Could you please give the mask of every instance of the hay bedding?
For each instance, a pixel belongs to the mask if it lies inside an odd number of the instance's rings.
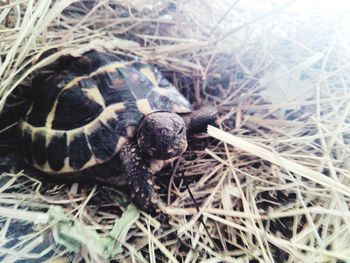
[[[0,253],[2,262],[12,262],[20,259],[97,262],[113,259],[118,262],[344,262],[350,261],[349,186],[349,77],[348,29],[344,13],[331,17],[323,17],[315,13],[311,16],[289,12],[293,6],[292,2],[279,3],[252,1],[187,1],[77,1],[18,0],[0,2],[0,84],[1,106]],[[160,177],[161,195],[168,206],[163,208],[169,219],[152,218],[129,205],[125,196],[117,187],[83,182],[65,184],[48,182],[35,172],[23,168],[12,152],[14,143],[11,141],[18,113],[25,104],[21,98],[35,70],[56,59],[55,54],[36,64],[37,58],[46,50],[57,47],[63,53],[78,53],[91,47],[100,48],[104,46],[118,53],[128,52],[158,66],[166,76],[196,105],[209,102],[216,104],[220,112],[220,128],[208,127],[208,133],[198,138],[192,138],[187,153]]]

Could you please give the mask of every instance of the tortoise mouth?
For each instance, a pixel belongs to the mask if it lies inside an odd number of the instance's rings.
[[[186,137],[177,143],[170,144],[172,145],[170,146],[162,149],[158,149],[154,147],[146,148],[145,151],[151,158],[162,160],[165,160],[173,158],[179,156],[185,152],[187,148],[187,141]]]

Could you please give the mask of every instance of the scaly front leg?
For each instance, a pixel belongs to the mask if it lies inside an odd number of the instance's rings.
[[[207,125],[212,124],[214,124],[217,119],[218,115],[218,113],[217,109],[212,106],[205,106],[201,108],[190,113],[185,114],[181,114],[185,122],[186,127],[188,133],[194,133],[206,131]]]
[[[121,149],[120,154],[120,158],[126,175],[126,179],[129,187],[131,198],[135,205],[142,210],[153,215],[156,211],[157,205],[159,199],[155,191],[156,191],[155,186],[153,180],[153,174],[150,170],[149,163],[143,159],[137,144],[134,142],[130,141]]]

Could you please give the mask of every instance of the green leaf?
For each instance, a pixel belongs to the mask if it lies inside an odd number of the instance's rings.
[[[115,222],[113,228],[110,233],[111,236],[115,241],[109,248],[110,253],[113,254],[112,250],[115,254],[116,255],[122,252],[122,244],[126,239],[127,234],[134,223],[138,220],[140,213],[139,211],[134,205],[130,204],[119,220]]]
[[[62,208],[58,206],[51,206],[49,210],[49,221],[52,225],[53,236],[55,241],[56,242],[66,247],[66,249],[72,252],[78,252],[83,244],[93,253],[98,255],[106,259],[111,258],[122,252],[122,244],[125,240],[128,232],[132,226],[139,218],[139,212],[133,205],[129,205],[127,209],[123,214],[121,218],[115,222],[114,226],[109,236],[105,237],[100,236],[96,231],[90,229],[77,220],[72,218],[65,214]]]

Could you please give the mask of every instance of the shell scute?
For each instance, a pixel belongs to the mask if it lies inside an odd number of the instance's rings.
[[[79,170],[91,159],[93,155],[89,146],[89,144],[85,134],[84,133],[80,133],[76,135],[75,135],[73,139],[71,141],[69,145],[68,153],[69,159],[69,165],[75,170]]]
[[[32,144],[34,155],[35,162],[39,165],[43,165],[45,164],[47,160],[46,147],[46,137],[44,133],[40,132],[34,134],[34,139]]]
[[[119,135],[113,130],[108,126],[102,123],[98,123],[101,124],[93,131],[88,136],[89,143],[94,154],[96,158],[97,158],[102,162],[109,160],[114,155],[116,151],[116,147],[119,139]]]
[[[86,96],[82,90],[82,89],[78,86],[63,91],[57,100],[56,108],[53,107],[52,114],[54,114],[52,122],[52,129],[59,130],[69,130],[84,126],[89,123],[100,115],[103,110],[103,106]],[[47,120],[50,121],[50,119]]]
[[[64,163],[67,156],[67,137],[66,133],[64,133],[60,136],[52,136],[51,140],[48,145],[47,148],[47,153],[48,163],[50,166],[52,170],[57,172],[61,170],[64,166]]]

